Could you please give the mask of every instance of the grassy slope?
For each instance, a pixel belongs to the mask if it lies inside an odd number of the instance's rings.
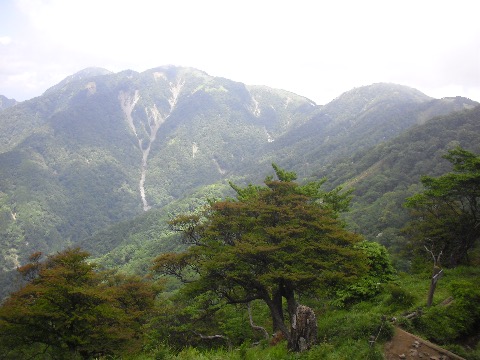
[[[308,304],[315,309],[318,321],[318,345],[306,353],[298,354],[289,353],[284,342],[271,346],[264,341],[254,346],[247,343],[232,349],[222,348],[203,350],[191,347],[177,353],[168,347],[160,345],[141,355],[134,356],[130,359],[157,359],[188,360],[192,359],[213,360],[238,360],[242,359],[259,360],[323,359],[330,360],[383,359],[383,344],[392,337],[394,325],[391,320],[394,316],[398,325],[413,333],[425,338],[430,337],[422,329],[418,320],[407,320],[404,315],[423,307],[422,319],[445,307],[441,302],[452,296],[451,287],[460,281],[479,287],[480,268],[475,266],[453,269],[445,269],[445,276],[439,281],[432,308],[424,309],[429,285],[429,270],[413,275],[401,273],[391,284],[383,284],[381,293],[374,297],[357,303],[346,308],[337,308],[327,305],[323,302],[311,302]],[[459,329],[458,339],[438,344],[468,359],[479,359],[480,349],[470,344],[469,352],[459,345],[472,339],[475,330],[468,336],[462,336]],[[378,339],[372,348],[368,341],[372,335]]]

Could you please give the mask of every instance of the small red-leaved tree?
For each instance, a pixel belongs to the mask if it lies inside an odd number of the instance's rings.
[[[90,358],[112,354],[119,354],[128,349],[134,349],[141,345],[142,327],[153,307],[156,293],[152,285],[137,278],[96,271],[96,265],[87,261],[89,254],[78,249],[70,249],[47,258],[44,262],[40,261],[40,253],[33,254],[30,263],[18,269],[28,282],[22,289],[10,295],[0,307],[0,358],[46,358],[65,359]]]

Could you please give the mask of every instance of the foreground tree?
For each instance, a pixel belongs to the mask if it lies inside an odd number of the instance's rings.
[[[171,223],[173,228],[182,233],[185,243],[191,246],[184,252],[163,254],[156,259],[153,270],[160,274],[175,276],[186,284],[186,290],[192,294],[213,293],[230,304],[248,303],[259,298],[269,307],[274,332],[281,332],[288,341],[289,348],[296,351],[309,347],[314,343],[316,335],[316,324],[313,312],[298,303],[299,295],[325,294],[357,279],[365,270],[363,253],[353,246],[362,238],[347,231],[338,217],[338,211],[347,207],[349,194],[341,194],[338,188],[329,193],[321,190],[322,181],[300,185],[295,182],[296,174],[285,171],[273,165],[278,179],[266,178],[264,187],[250,185],[244,188],[232,185],[237,194],[236,198],[211,203],[202,213],[177,216]],[[289,319],[290,327],[286,326]]]
[[[407,199],[406,206],[410,208],[413,219],[406,230],[412,236],[414,247],[423,252],[426,248],[429,254],[441,254],[447,265],[452,267],[468,261],[468,254],[478,241],[480,237],[480,156],[458,147],[450,151],[444,156],[453,166],[453,171],[437,178],[426,176],[422,177],[421,181],[425,188],[424,191]]]
[[[0,358],[49,358],[62,359],[91,358],[96,356],[120,353],[127,348],[134,350],[141,338],[141,329],[147,315],[152,309],[156,293],[154,288],[140,279],[96,271],[96,266],[86,260],[89,254],[78,249],[71,249],[50,257],[44,262],[40,261],[40,253],[33,254],[30,263],[18,269],[28,282],[24,287],[10,296],[0,307]]]

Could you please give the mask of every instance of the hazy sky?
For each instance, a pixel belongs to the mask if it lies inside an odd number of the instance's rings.
[[[67,76],[89,66],[102,67],[115,72],[127,69],[141,71],[167,64],[199,68],[214,76],[220,76],[251,85],[264,85],[288,90],[307,97],[319,104],[325,104],[344,92],[353,88],[378,82],[390,82],[411,86],[433,97],[464,96],[480,102],[480,3],[476,0],[396,0],[344,0],[290,0],[79,0],[0,0],[0,94],[22,101],[37,96]]]

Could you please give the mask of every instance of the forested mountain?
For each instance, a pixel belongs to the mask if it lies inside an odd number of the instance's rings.
[[[227,79],[215,78],[195,69],[162,67],[141,73],[130,71],[113,74],[101,69],[87,69],[66,79],[41,96],[1,111],[0,118],[0,200],[2,219],[0,248],[2,272],[14,269],[32,251],[52,252],[73,244],[113,223],[131,218],[152,207],[161,207],[176,199],[186,196],[197,188],[224,179],[238,164],[252,162],[261,146],[307,120],[318,109],[310,100],[288,92],[262,87],[250,87]]]
[[[371,148],[379,143],[387,141],[414,125],[423,123],[431,117],[465,109],[472,108],[476,103],[468,99],[459,97],[455,98],[433,99],[414,89],[398,85],[381,83],[348,91],[326,105],[314,116],[300,127],[289,132],[276,142],[272,151],[274,157],[286,167],[294,169],[300,174],[311,174],[326,165],[334,163],[341,158],[350,156],[363,150]]]
[[[403,236],[401,230],[409,219],[404,205],[405,199],[421,189],[420,177],[426,174],[438,176],[452,170],[449,162],[441,157],[449,150],[459,146],[474,152],[480,153],[480,105],[476,107],[434,118],[412,127],[398,136],[367,150],[358,152],[321,167],[313,176],[317,179],[325,177],[329,180],[326,184],[330,188],[338,186],[354,190],[351,210],[344,215],[348,226],[354,231],[362,234],[368,239],[377,241],[389,248],[399,267],[407,270],[408,264],[397,256],[405,250],[406,240]],[[200,204],[202,198],[220,198],[228,189],[223,183],[208,187],[181,203],[172,203],[170,208],[152,211],[128,223],[119,224],[86,240],[81,245],[97,256],[104,254],[103,261],[109,266],[126,265],[126,268],[137,271],[146,269],[144,259],[152,258],[156,254],[174,249],[180,246],[173,233],[168,228],[167,223],[171,214],[189,210]],[[268,175],[269,168],[265,165],[260,174],[249,176],[254,178]],[[433,103],[455,103],[461,99],[444,99]],[[101,252],[96,251],[100,242],[103,246]]]
[[[325,169],[321,174],[329,177],[333,181],[332,185],[342,185],[348,188],[355,188],[352,210],[345,216],[350,227],[372,239],[384,244],[395,255],[405,250],[406,241],[403,237],[401,230],[408,220],[408,213],[403,205],[406,198],[421,190],[420,179],[423,175],[440,176],[452,170],[451,164],[443,157],[447,151],[459,146],[475,153],[480,153],[480,105],[471,109],[455,112],[439,117],[435,117],[422,124],[414,126],[392,140],[378,145],[370,150],[356,153]],[[443,99],[454,102],[459,99]]]
[[[285,168],[297,171],[300,176],[328,177],[333,184],[355,184],[359,196],[350,219],[359,228],[364,225],[353,214],[365,214],[359,204],[374,204],[390,189],[381,187],[364,200],[361,196],[373,190],[358,179],[377,183],[392,171],[384,160],[384,174],[371,171],[391,147],[391,156],[397,156],[393,144],[402,140],[401,150],[406,151],[419,133],[433,136],[437,130],[421,130],[430,127],[435,128],[452,118],[478,119],[478,111],[451,113],[475,107],[476,103],[463,98],[433,99],[414,89],[394,84],[376,84],[349,91],[322,107],[299,95],[263,86],[250,86],[227,79],[213,77],[197,69],[166,66],[139,73],[129,70],[115,74],[100,68],[86,69],[67,78],[38,97],[0,111],[0,273],[5,274],[23,262],[34,251],[53,252],[75,244],[80,244],[110,265],[125,264],[140,267],[142,258],[176,246],[165,222],[176,209],[192,209],[208,197],[220,197],[225,194],[227,181],[241,182],[260,181],[270,171],[270,162],[276,162]],[[437,154],[455,139],[467,148],[478,142],[478,129],[460,126],[452,129],[452,139],[443,145],[446,134],[439,133]],[[432,165],[427,157],[421,164],[413,154],[408,160],[408,166],[428,173]],[[382,226],[368,228],[378,234]],[[423,145],[431,139],[421,139]],[[419,180],[411,177],[414,185]]]

